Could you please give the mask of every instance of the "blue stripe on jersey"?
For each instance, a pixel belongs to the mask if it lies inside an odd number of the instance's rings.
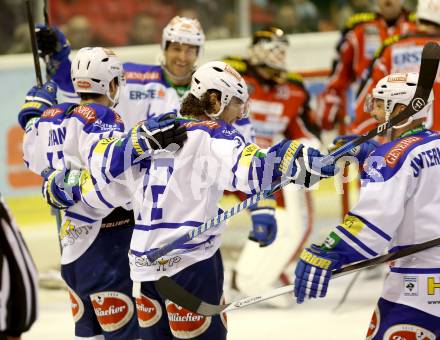
[[[390,269],[391,272],[405,274],[436,274],[440,273],[440,268],[406,268],[394,267]]]
[[[392,238],[386,233],[382,230],[371,223],[362,217],[351,212],[348,212],[348,215],[353,216],[359,219],[360,220],[370,229],[383,238],[388,241],[391,241]]]
[[[347,264],[367,259],[364,255],[361,254],[357,251],[345,241],[342,239],[340,239],[335,248],[332,249],[332,251],[335,251],[342,256],[343,263],[341,264]]]
[[[68,217],[74,218],[81,221],[89,223],[93,223],[97,221],[97,220],[90,219],[89,217],[76,213],[70,211],[66,211],[65,216]]]
[[[178,223],[168,223],[164,222],[151,225],[146,225],[136,224],[134,227],[135,230],[138,230],[149,231],[163,228],[164,229],[176,229],[180,227],[187,226],[196,227],[200,226],[203,222],[195,221],[184,221],[186,222]]]
[[[176,249],[182,249],[187,250],[196,248],[204,244],[210,242],[213,238],[217,237],[215,235],[211,235],[208,239],[202,242],[198,243],[185,244],[179,247],[173,248]],[[152,249],[142,252],[137,251],[130,249],[130,252],[134,255],[139,257],[140,256],[147,255],[152,252],[160,248],[152,248]]]
[[[112,205],[106,200],[105,199],[102,194],[96,187],[95,185],[95,191],[97,196],[103,204],[104,204],[109,208],[116,208]]]
[[[379,255],[361,241],[345,229],[340,226],[337,226],[337,229],[353,242],[356,244],[365,251],[372,256],[376,256]]]

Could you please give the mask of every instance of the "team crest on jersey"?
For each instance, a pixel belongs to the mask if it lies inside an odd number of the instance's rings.
[[[146,328],[152,326],[158,322],[162,316],[162,310],[161,306],[158,301],[150,298],[142,294],[141,296],[136,298],[136,305],[138,320],[140,327]]]
[[[166,300],[166,307],[169,321],[169,325],[172,333],[176,338],[183,339],[188,339],[196,337],[200,335],[206,331],[209,327],[211,323],[212,318],[200,315],[192,312],[184,308],[179,306],[168,300]]]
[[[53,118],[58,115],[63,113],[63,110],[60,108],[50,108],[46,110],[45,110],[42,115],[41,117],[44,118]]]
[[[380,325],[380,311],[377,305],[376,306],[369,325],[367,333],[366,340],[372,340],[377,333]]]
[[[405,138],[400,141],[397,143],[386,153],[385,158],[386,162],[389,167],[395,167],[400,159],[404,153],[410,146],[419,141],[423,139],[422,137],[412,136]]]
[[[69,296],[71,304],[71,309],[73,318],[75,323],[79,321],[83,315],[84,311],[84,306],[82,301],[79,297],[72,289],[68,288]]]
[[[428,330],[422,327],[414,325],[408,324],[399,324],[391,327],[385,332],[383,339],[386,340],[436,340],[435,334]]]
[[[133,303],[129,296],[119,292],[111,291],[101,292],[89,295],[99,323],[102,329],[107,332],[111,332],[120,329],[129,322],[133,315],[134,311]]]
[[[93,123],[97,120],[96,115],[96,110],[93,108],[87,105],[79,105],[81,106],[77,106],[72,112],[74,114],[76,114],[83,118],[88,123]]]

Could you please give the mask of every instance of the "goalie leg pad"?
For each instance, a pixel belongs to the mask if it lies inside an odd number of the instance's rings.
[[[276,208],[276,216],[278,227],[278,234],[273,244],[264,248],[259,247],[255,242],[247,241],[238,261],[235,267],[235,282],[239,290],[246,295],[254,295],[270,289],[277,281],[292,258],[303,239],[307,230],[308,218],[310,218],[311,211],[307,211],[305,200],[305,193],[292,185],[283,188],[285,208]]]

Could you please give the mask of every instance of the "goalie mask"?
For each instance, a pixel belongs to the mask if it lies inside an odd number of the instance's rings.
[[[287,38],[282,30],[275,27],[271,27],[267,29],[256,31],[253,36],[252,44],[249,49],[249,63],[255,66],[266,66],[277,70],[284,71],[286,68],[286,57],[289,44]]]
[[[221,106],[218,112],[214,113],[205,113],[212,118],[217,118],[234,97],[238,98],[243,104],[242,114],[241,117],[243,118],[247,116],[249,111],[247,86],[243,78],[235,69],[223,62],[217,61],[209,62],[203,65],[193,74],[191,84],[190,93],[200,100],[208,90],[218,90],[221,94],[220,102]]]
[[[390,119],[396,105],[401,104],[408,106],[414,96],[417,86],[419,74],[414,72],[409,73],[397,73],[391,74],[381,79],[373,89],[371,94],[368,94],[364,105],[364,111],[370,113],[373,111],[375,100],[384,100],[385,119],[387,121]],[[397,126],[393,126],[395,129],[404,127],[409,124],[415,119],[426,118],[432,107],[433,95],[431,91],[428,101],[423,109],[412,116],[404,123]]]
[[[121,86],[125,84],[124,74],[121,62],[118,59],[113,51],[100,47],[86,47],[79,50],[71,64],[71,76],[75,92],[80,93],[93,93],[107,96],[114,106],[117,104]],[[110,90],[109,86],[111,81],[116,78],[117,80],[118,89],[113,97],[110,94]]]

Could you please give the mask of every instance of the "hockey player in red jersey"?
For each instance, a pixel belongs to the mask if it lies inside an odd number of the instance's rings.
[[[308,146],[319,147],[318,130],[311,120],[311,110],[309,104],[309,94],[304,85],[300,75],[286,70],[286,61],[289,42],[283,31],[275,27],[255,31],[247,58],[229,57],[224,60],[236,69],[244,78],[248,86],[250,98],[250,124],[242,120],[236,123],[237,128],[249,136],[249,128],[254,129],[251,137],[259,147],[268,147],[284,138],[297,139]],[[310,193],[297,190],[289,185],[274,199],[268,199],[251,208],[251,215],[253,230],[250,235],[250,239],[259,243],[260,247],[256,243],[248,241],[240,256],[233,275],[233,286],[248,295],[269,289],[280,278],[287,283],[283,272],[288,263],[295,257],[296,249],[302,248],[312,228],[312,202]],[[275,239],[275,229],[279,230]],[[271,247],[264,247],[272,243]],[[277,261],[272,260],[276,257]]]
[[[332,71],[325,89],[318,98],[318,105],[316,113],[316,119],[319,125],[324,129],[332,129],[339,117],[346,117],[347,113],[345,109],[346,95],[347,90],[353,83],[358,85],[363,74],[369,66],[377,49],[381,46],[382,42],[388,37],[395,34],[405,34],[415,29],[415,24],[410,18],[409,13],[404,9],[402,0],[376,0],[378,11],[373,13],[361,13],[355,14],[347,21],[337,46],[337,56],[333,63]]]
[[[365,77],[356,102],[355,111],[356,115],[351,127],[352,133],[361,134],[371,129],[375,122],[363,109],[366,95],[372,90],[379,80],[390,73],[403,72],[418,72],[420,65],[421,52],[424,45],[429,41],[433,41],[440,42],[440,0],[419,0],[416,13],[417,23],[416,30],[408,34],[395,35],[387,39],[379,51],[378,51],[369,71]],[[434,105],[427,118],[426,127],[440,132],[440,101],[434,103]],[[434,85],[434,96],[440,95],[440,82],[437,80]]]

